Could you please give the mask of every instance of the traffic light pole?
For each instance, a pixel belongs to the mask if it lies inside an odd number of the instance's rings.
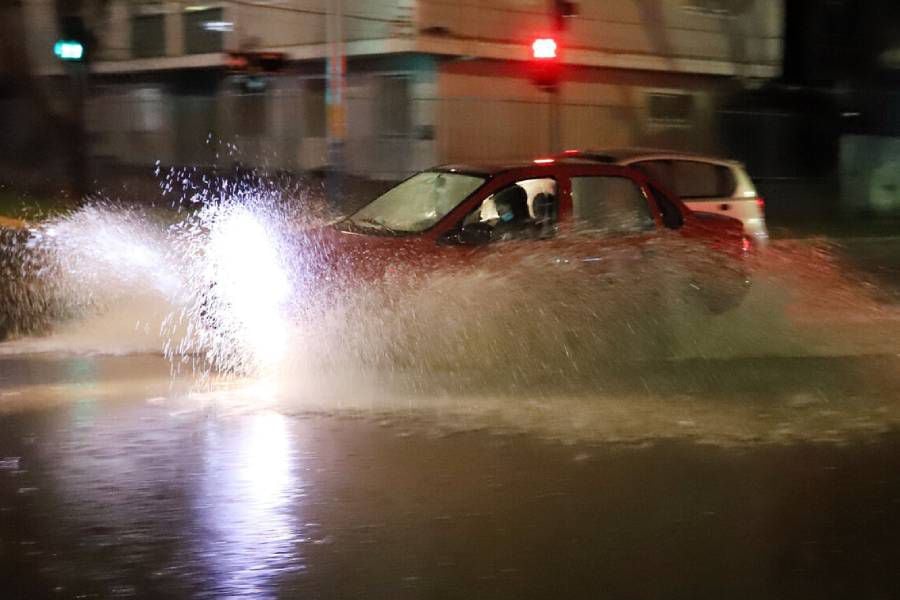
[[[88,66],[81,61],[66,63],[65,67],[70,79],[71,93],[71,101],[65,125],[67,153],[66,160],[68,168],[71,191],[75,204],[81,204],[89,192],[90,172],[89,149],[86,118],[86,110],[88,79]]]
[[[575,16],[578,12],[577,4],[571,0],[550,0],[550,13],[553,35],[536,38],[532,44],[532,80],[539,88],[548,93],[548,130],[549,150],[551,154],[561,151],[561,131],[562,127],[561,86],[564,79],[564,65],[561,60],[558,41],[562,38],[567,27],[566,22],[567,18]]]
[[[80,13],[80,9],[72,12],[77,6],[64,6],[57,3],[57,14],[60,37],[53,45],[53,52],[60,61],[69,80],[69,100],[66,113],[62,119],[63,143],[66,150],[66,160],[71,190],[76,202],[81,202],[89,191],[90,183],[90,156],[89,139],[85,117],[88,92],[89,65],[96,45],[96,39],[92,31]]]
[[[560,105],[560,87],[558,84],[551,87],[547,90],[549,95],[549,135],[550,153],[553,154],[563,151],[560,147],[561,114]]]

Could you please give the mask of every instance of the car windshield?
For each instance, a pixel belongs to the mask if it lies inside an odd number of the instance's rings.
[[[448,172],[428,171],[417,174],[394,187],[347,219],[351,224],[360,228],[386,231],[390,233],[409,233],[420,232],[430,228],[456,207],[485,181],[484,177]]]

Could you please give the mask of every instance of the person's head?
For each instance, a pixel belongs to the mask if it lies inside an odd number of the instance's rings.
[[[494,199],[494,202],[498,216],[501,222],[526,221],[529,217],[527,202],[527,193],[524,188],[518,185],[514,185],[497,193]]]

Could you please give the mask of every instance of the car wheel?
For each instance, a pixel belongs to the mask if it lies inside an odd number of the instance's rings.
[[[750,276],[742,272],[735,272],[729,269],[730,273],[721,273],[714,276],[708,276],[701,279],[695,278],[690,284],[690,293],[696,296],[707,312],[714,315],[723,314],[740,306],[747,295],[751,286]]]

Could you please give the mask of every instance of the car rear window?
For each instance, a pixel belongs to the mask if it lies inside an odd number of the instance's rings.
[[[676,193],[683,198],[731,197],[735,189],[736,183],[730,169],[724,166],[701,162],[676,160],[672,162],[673,178],[675,182]]]

